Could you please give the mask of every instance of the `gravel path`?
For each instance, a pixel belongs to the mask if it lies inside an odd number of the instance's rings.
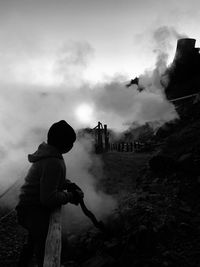
[[[17,266],[17,263],[22,246],[22,245],[25,240],[26,236],[26,232],[17,224],[16,215],[15,211],[13,210],[10,214],[0,221],[0,266],[3,267],[13,267]]]

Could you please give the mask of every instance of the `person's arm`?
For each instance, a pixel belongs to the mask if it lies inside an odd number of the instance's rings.
[[[58,206],[66,204],[69,202],[73,202],[73,194],[70,192],[59,191],[58,189],[61,182],[62,177],[63,173],[62,167],[58,159],[53,158],[51,159],[47,159],[44,165],[40,182],[40,200],[42,204],[43,205],[49,208],[54,208]]]

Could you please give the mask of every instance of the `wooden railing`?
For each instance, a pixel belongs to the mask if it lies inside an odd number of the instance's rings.
[[[154,149],[155,145],[156,144],[150,143],[144,143],[137,141],[133,141],[135,142],[125,142],[111,143],[109,146],[109,151],[127,152],[137,152],[148,151],[152,151]]]
[[[126,143],[128,142],[122,142],[118,143],[111,143],[109,147],[110,152],[111,151],[126,152],[133,152],[134,150],[134,144],[132,142]]]
[[[46,241],[45,250],[44,262],[43,267],[60,267],[61,247],[61,207],[59,207],[53,212],[52,213],[50,217],[49,228]]]

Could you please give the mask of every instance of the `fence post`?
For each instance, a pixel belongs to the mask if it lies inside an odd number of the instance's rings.
[[[97,131],[97,151],[98,153],[102,153],[103,149],[103,145],[102,132],[102,126],[101,122],[98,122]]]
[[[120,144],[118,142],[117,147],[117,151],[120,152]]]
[[[60,267],[61,247],[61,206],[53,211],[50,217],[49,227],[46,242],[45,249],[44,262],[43,267]]]
[[[130,151],[129,147],[130,143],[126,143],[126,152],[129,152]]]
[[[105,147],[105,151],[108,151],[109,149],[109,135],[107,130],[107,126],[105,123],[104,128],[104,137]]]
[[[133,143],[131,141],[130,146],[131,147],[130,150],[132,153],[133,151]]]

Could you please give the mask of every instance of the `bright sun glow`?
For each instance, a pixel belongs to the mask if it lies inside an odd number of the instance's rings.
[[[90,105],[86,104],[82,104],[76,109],[75,113],[79,121],[83,123],[91,123],[93,118],[93,109]]]

